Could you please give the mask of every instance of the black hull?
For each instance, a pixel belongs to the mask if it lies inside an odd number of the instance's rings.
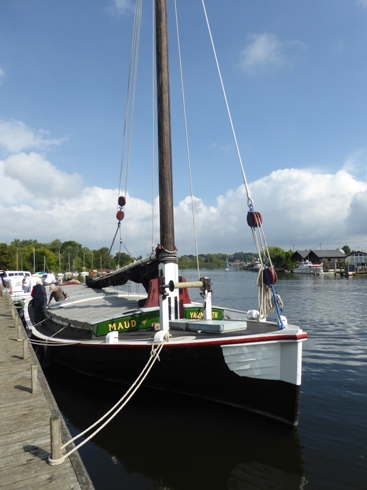
[[[300,393],[300,386],[279,380],[271,380],[240,376],[229,369],[222,354],[222,347],[218,346],[188,347],[173,347],[165,346],[160,354],[160,361],[156,362],[144,382],[143,387],[151,388],[200,398],[223,404],[270,418],[290,426],[298,425]],[[77,372],[103,380],[131,385],[139,375],[149,359],[151,346],[133,346],[129,347],[80,344],[76,346],[50,347],[52,360]]]

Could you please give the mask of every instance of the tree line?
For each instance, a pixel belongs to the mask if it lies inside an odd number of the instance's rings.
[[[63,242],[57,239],[49,243],[41,243],[36,240],[21,240],[15,239],[8,245],[5,243],[0,243],[0,269],[11,270],[28,270],[32,272],[47,272],[51,271],[58,272],[91,270],[112,269],[131,263],[133,260],[127,253],[118,253],[114,256],[109,255],[109,249],[106,247],[92,250],[74,241],[67,241]]]
[[[132,257],[124,252],[119,252],[112,256],[107,247],[92,250],[74,241],[63,241],[56,239],[49,243],[41,243],[36,240],[23,240],[15,239],[10,244],[0,243],[0,269],[11,270],[28,270],[32,272],[47,272],[52,271],[56,272],[101,270],[115,270],[143,257]],[[236,252],[230,255],[221,253],[207,254],[199,254],[198,259],[200,269],[216,269],[225,268],[227,259],[230,265],[239,264],[253,264],[257,258],[257,254],[250,252]],[[270,246],[269,251],[273,266],[278,269],[292,269],[294,265],[292,258],[293,250],[286,251],[276,246]],[[197,268],[197,262],[196,255],[183,255],[178,257],[179,269]],[[346,244],[343,248],[346,254],[351,251]]]

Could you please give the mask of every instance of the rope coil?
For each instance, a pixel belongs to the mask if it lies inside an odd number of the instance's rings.
[[[258,287],[258,300],[260,319],[266,319],[267,315],[275,310],[277,311],[278,323],[279,329],[285,329],[280,313],[283,307],[283,303],[280,295],[276,293],[272,284],[268,285],[264,279],[264,266],[262,265],[259,270],[257,279],[256,283]]]

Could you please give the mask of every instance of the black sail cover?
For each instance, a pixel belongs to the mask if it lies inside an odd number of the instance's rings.
[[[149,283],[151,279],[158,277],[158,267],[159,261],[157,257],[148,261],[139,261],[130,265],[117,270],[100,277],[95,278],[87,277],[86,280],[86,285],[91,288],[100,289],[112,286],[124,285],[129,281],[142,284],[148,293]]]

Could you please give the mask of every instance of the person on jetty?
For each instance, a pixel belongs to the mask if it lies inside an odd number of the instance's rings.
[[[2,269],[0,272],[0,297],[1,295],[2,297],[3,291],[6,287],[5,281],[4,279],[4,275],[5,273]]]
[[[26,293],[30,292],[31,282],[30,278],[26,275],[24,275],[22,282],[22,288],[24,293]]]
[[[48,306],[53,298],[54,298],[56,302],[58,302],[66,300],[68,297],[67,293],[59,286],[56,286],[56,284],[51,284],[50,287],[51,292],[48,303]]]
[[[33,309],[34,313],[34,319],[36,324],[40,322],[44,319],[44,312],[46,307],[47,299],[47,295],[45,287],[42,284],[38,283],[33,288],[31,292]]]

